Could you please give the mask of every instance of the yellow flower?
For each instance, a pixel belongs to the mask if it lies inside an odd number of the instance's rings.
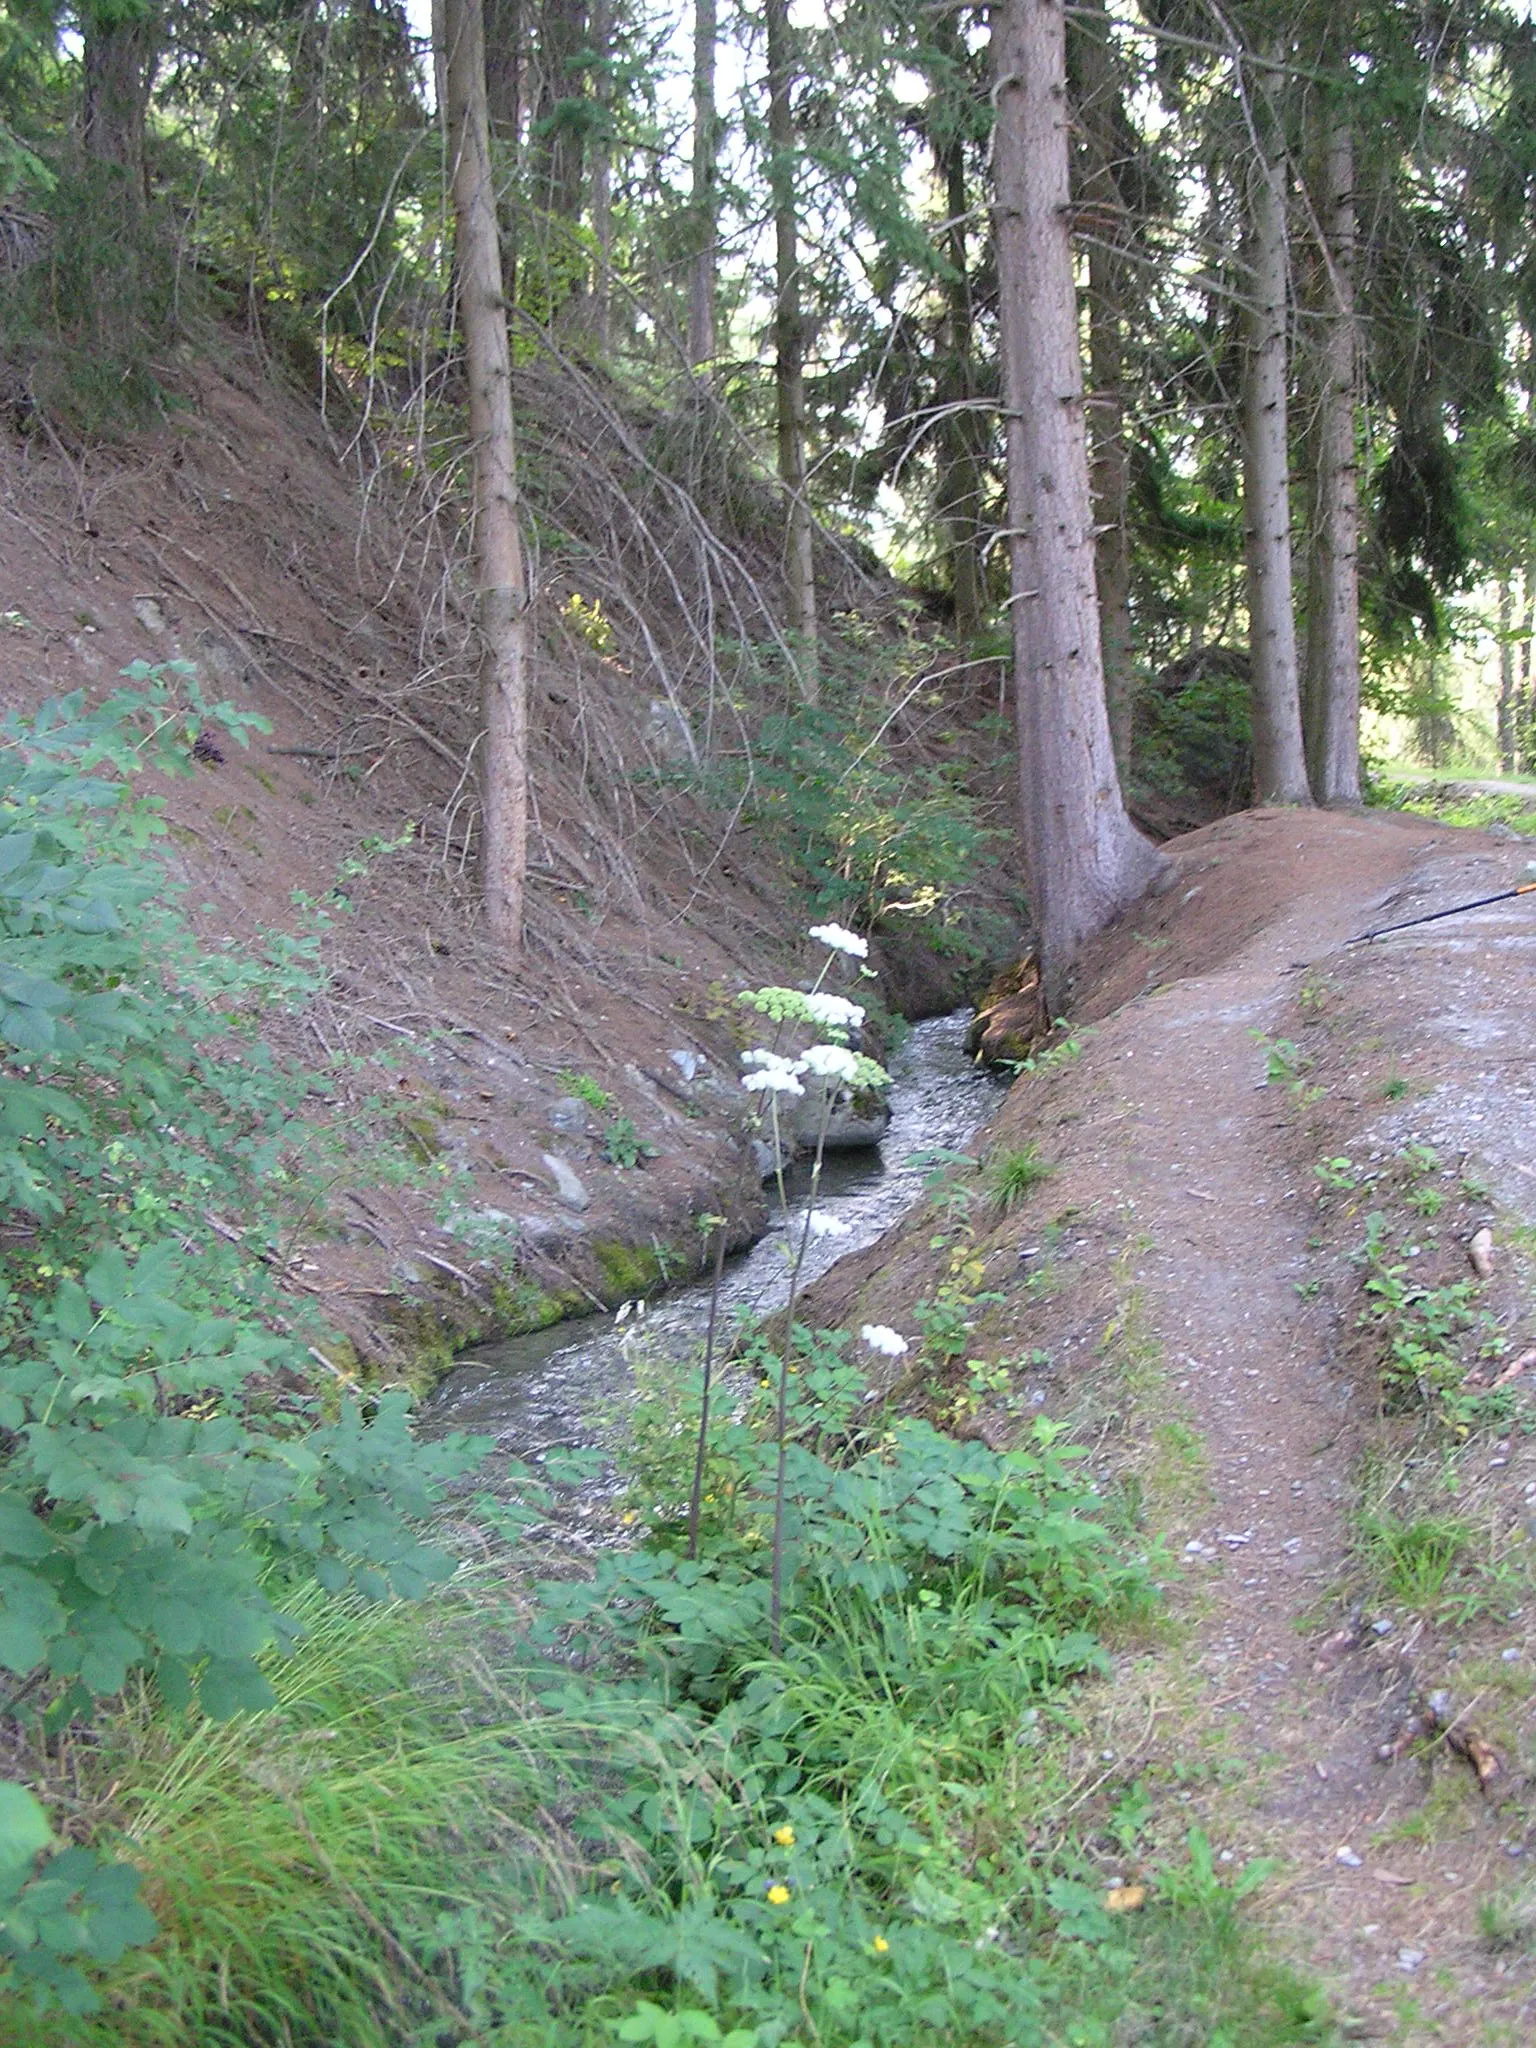
[[[789,1887],[782,1883],[776,1883],[767,1890],[767,1900],[770,1905],[780,1906],[789,1902],[791,1895]]]
[[[890,1945],[887,1939],[881,1935],[873,1937],[872,1946],[874,1953],[882,1955],[888,1953]]]
[[[792,1826],[786,1824],[775,1830],[772,1839],[777,1845],[787,1848],[793,1846],[796,1840],[795,1832]]]

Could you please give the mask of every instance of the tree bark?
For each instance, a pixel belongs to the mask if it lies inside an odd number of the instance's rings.
[[[1315,454],[1306,661],[1305,741],[1311,793],[1319,804],[1353,808],[1361,803],[1359,754],[1360,656],[1358,567],[1359,533],[1357,438],[1359,338],[1355,299],[1356,235],[1353,134],[1347,118],[1336,112],[1328,120],[1322,154],[1318,212],[1323,232],[1318,412],[1313,438]]]
[[[162,39],[161,8],[152,0],[146,0],[141,12],[125,15],[122,9],[87,5],[80,10],[82,34],[82,79],[81,134],[85,153],[92,161],[123,171],[128,194],[135,205],[148,198],[145,147],[147,110]]]
[[[1119,915],[1167,869],[1164,857],[1129,823],[1117,777],[1104,700],[1077,305],[1069,224],[1069,115],[1065,77],[1065,18],[1062,0],[1006,0],[994,15],[995,183],[999,305],[1008,445],[1009,539],[1022,828],[1027,887],[1038,932],[1044,993],[1053,1012],[1064,1007],[1073,962],[1085,941]]]
[[[1085,147],[1081,198],[1090,215],[1088,336],[1093,403],[1089,419],[1092,494],[1096,529],[1096,572],[1107,711],[1117,766],[1123,776],[1129,768],[1134,695],[1133,634],[1131,611],[1132,560],[1129,527],[1130,463],[1125,421],[1123,325],[1127,272],[1119,242],[1126,210],[1115,173],[1121,82],[1111,41],[1107,12],[1097,3],[1079,27],[1076,51],[1081,90],[1079,116]]]
[[[519,525],[509,343],[496,206],[490,158],[481,0],[440,0],[439,33],[444,54],[445,110],[455,223],[455,253],[468,389],[474,489],[474,565],[482,733],[480,763],[482,888],[487,921],[493,940],[512,964],[521,956],[527,853],[528,769],[527,738],[527,582]]]
[[[1256,136],[1247,171],[1247,295],[1244,302],[1243,435],[1244,505],[1250,642],[1255,801],[1260,803],[1311,804],[1302,730],[1293,596],[1287,390],[1287,255],[1285,165],[1264,83],[1253,90]]]
[[[587,0],[543,0],[539,19],[538,88],[533,120],[534,132],[530,182],[535,205],[565,221],[578,221],[582,210],[586,150],[583,124],[569,118],[571,103],[585,99],[588,85],[583,62],[587,52],[588,17]]]
[[[492,134],[506,147],[515,148],[522,134],[522,73],[521,48],[523,0],[484,0],[484,22],[488,116]]]
[[[1533,638],[1536,634],[1536,574],[1529,565],[1524,572],[1524,603],[1519,664],[1520,676],[1516,722],[1516,772],[1536,768],[1536,684],[1533,680]]]
[[[716,102],[717,0],[695,0],[693,70],[693,117],[691,215],[693,253],[690,267],[686,353],[690,368],[697,370],[712,362],[717,352],[716,283],[718,208],[718,131]]]
[[[967,223],[970,207],[961,98],[967,85],[967,54],[955,15],[940,15],[932,31],[941,59],[930,85],[928,136],[945,196],[942,287],[945,310],[935,396],[941,410],[937,433],[935,512],[949,559],[956,639],[965,642],[979,633],[987,605],[982,565],[981,504],[983,460],[976,407],[977,383],[974,355],[974,305]]]
[[[788,499],[786,547],[789,628],[794,637],[801,697],[809,704],[818,701],[817,603],[814,568],[814,524],[807,494],[807,414],[804,373],[805,337],[797,240],[795,155],[796,139],[791,97],[795,73],[787,0],[766,0],[767,55],[769,99],[769,180],[774,216],[776,261],[775,380],[779,475]]]
[[[1499,686],[1496,714],[1497,749],[1501,774],[1512,775],[1517,772],[1517,716],[1512,581],[1507,573],[1500,579],[1498,606],[1499,656]]]
[[[591,48],[595,66],[591,88],[600,113],[591,141],[591,207],[592,227],[598,253],[592,285],[590,322],[593,344],[600,360],[606,361],[611,350],[612,262],[613,239],[611,110],[612,96],[610,73],[613,30],[613,0],[591,0]]]

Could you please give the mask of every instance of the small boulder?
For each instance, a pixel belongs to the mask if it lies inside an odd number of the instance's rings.
[[[588,1130],[592,1112],[589,1106],[579,1098],[571,1095],[557,1097],[547,1111],[546,1120],[551,1129],[568,1136],[585,1136]]]
[[[782,1149],[776,1149],[771,1139],[754,1136],[748,1140],[756,1170],[763,1181],[767,1181],[775,1175],[781,1164],[788,1164]]]
[[[664,698],[651,699],[644,737],[648,750],[673,766],[698,765],[697,748],[686,717],[677,707]]]
[[[813,1152],[820,1137],[826,1151],[862,1149],[880,1144],[891,1122],[891,1109],[883,1094],[867,1089],[854,1091],[808,1074],[802,1077],[804,1096],[796,1099],[788,1133],[802,1149]],[[825,1137],[821,1136],[825,1117]]]
[[[553,1179],[559,1200],[567,1207],[578,1212],[586,1210],[590,1205],[591,1198],[569,1161],[557,1153],[545,1152],[540,1155]]]

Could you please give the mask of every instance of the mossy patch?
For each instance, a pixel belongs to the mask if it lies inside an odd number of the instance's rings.
[[[611,1307],[630,1299],[643,1298],[692,1273],[697,1263],[678,1248],[665,1246],[655,1238],[645,1247],[616,1240],[594,1240],[590,1249],[602,1280],[598,1291]]]

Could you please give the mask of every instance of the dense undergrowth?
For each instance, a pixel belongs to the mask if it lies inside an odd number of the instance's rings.
[[[310,1078],[278,1067],[258,1036],[264,1010],[293,1001],[312,984],[310,950],[273,937],[263,958],[198,950],[150,849],[161,822],[155,804],[133,798],[132,776],[146,765],[184,773],[217,729],[243,740],[249,719],[203,702],[192,674],[140,670],[127,691],[94,710],[69,697],[0,729],[0,1183],[9,1212],[0,1245],[0,1333],[7,1359],[0,1410],[0,1663],[16,1683],[9,1712],[56,1731],[141,1679],[171,1708],[193,1701],[214,1720],[272,1701],[260,1653],[294,1636],[278,1594],[305,1584],[414,1595],[453,1569],[419,1527],[458,1451],[413,1442],[403,1394],[322,1403],[312,1393],[306,1340],[270,1277],[324,1167],[322,1139],[293,1153],[294,1116]],[[106,1960],[147,1931],[127,1874],[101,1871],[78,1846],[33,1869],[50,1833],[31,1793],[13,1785],[0,1812],[0,1888],[12,1974],[72,2003],[88,1996],[72,1956]]]
[[[1006,722],[994,715],[973,733],[933,673],[944,650],[930,639],[892,640],[845,617],[836,644],[829,645],[819,704],[784,706],[783,679],[758,674],[761,710],[754,721],[750,748],[724,749],[697,769],[675,763],[661,779],[697,791],[720,815],[734,815],[776,861],[809,910],[845,919],[875,934],[916,937],[958,965],[986,971],[1016,952],[1028,917],[1022,891],[1006,882],[1009,792],[985,802],[974,785],[999,780],[991,770],[977,777],[990,749],[1006,755],[1012,743]]]
[[[113,1815],[109,1838],[142,1871],[160,1938],[107,1977],[97,2017],[14,2015],[0,2039],[57,2048],[170,2043],[398,2044],[473,2040],[500,2048],[577,2048],[614,2041],[776,2043],[1103,2043],[1126,2039],[1272,2044],[1329,2039],[1322,2007],[1287,1971],[1255,1961],[1237,1908],[1259,1871],[1224,1886],[1198,1833],[1181,1867],[1142,1871],[1137,1840],[1147,1809],[1129,1796],[1109,1819],[1128,1882],[1107,1896],[1070,1820],[1080,1783],[1069,1687],[1148,1606],[1152,1590],[1047,1428],[1006,1456],[907,1424],[818,1456],[802,1433],[793,1459],[794,1568],[781,1652],[766,1648],[772,1440],[743,1413],[712,1440],[704,1543],[695,1565],[684,1556],[682,1497],[657,1498],[676,1428],[651,1439],[647,1520],[632,1546],[532,1589],[505,1565],[469,1572],[429,1604],[372,1603],[311,1588],[286,1603],[296,1645],[268,1662],[277,1706],[218,1725],[136,1689],[104,1729],[87,1767]],[[512,1519],[559,1525],[558,1493],[524,1473]]]
[[[614,2040],[835,2048],[1145,2041],[1275,2044],[1327,2039],[1327,2018],[1304,1984],[1254,1960],[1237,1908],[1261,1870],[1224,1885],[1198,1832],[1176,1868],[1146,1868],[1149,1802],[1135,1793],[1086,1819],[1073,1694],[1157,1618],[1156,1556],[1076,1473],[1076,1454],[1043,1425],[1005,1454],[887,1413],[843,1332],[739,1333],[728,1391],[704,1425],[695,1362],[649,1361],[633,1425],[631,1504],[597,1559],[562,1544],[565,1474],[511,1471],[484,1500],[440,1497],[478,1447],[418,1443],[401,1397],[317,1398],[293,1301],[273,1284],[293,1217],[315,1200],[325,1137],[293,1121],[310,1081],[262,1054],[261,1017],[311,987],[311,952],[273,940],[263,960],[198,951],[151,855],[159,814],[131,792],[136,768],[181,769],[241,719],[202,703],[192,676],[147,672],[97,712],[72,699],[4,730],[0,894],[5,930],[0,1160],[15,1215],[1,1249],[9,1362],[0,1414],[0,1661],[12,1678],[0,1834],[0,2042],[35,2048],[389,2048],[474,2041],[495,2048],[582,2048]],[[917,1311],[919,1358],[941,1376],[964,1354],[977,1285],[960,1243],[948,1280]],[[838,1033],[858,1008],[826,993],[765,990],[751,1000],[771,1021]],[[792,1059],[763,1050],[749,1083],[795,1091],[801,1072],[860,1075],[870,1063],[832,1043]],[[496,1562],[453,1572],[456,1545]]]

